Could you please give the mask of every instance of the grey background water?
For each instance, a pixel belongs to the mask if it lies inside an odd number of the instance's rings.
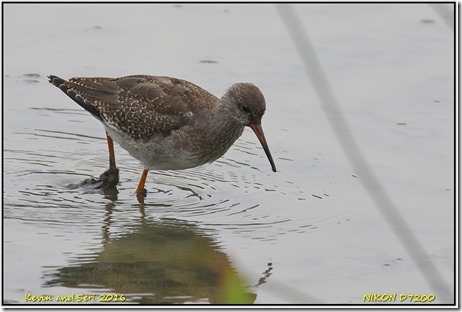
[[[254,303],[364,303],[364,294],[436,294],[433,303],[444,303],[436,290],[430,287],[362,187],[338,145],[303,68],[290,37],[273,5],[242,5],[4,4],[3,245],[4,303],[28,303],[27,295],[50,295],[54,304],[58,296],[124,294],[127,302],[152,303],[189,302],[222,302],[217,292],[224,267],[243,280]],[[421,243],[434,263],[449,288],[454,289],[454,32],[430,5],[310,5],[294,6],[313,43],[355,137],[378,177]],[[74,76],[119,76],[139,73],[179,77],[193,82],[220,96],[233,82],[250,81],[260,87],[266,98],[267,110],[262,124],[279,172],[273,174],[254,134],[248,129],[224,157],[212,164],[184,171],[151,172],[147,182],[148,195],[145,206],[138,205],[134,193],[142,167],[116,145],[116,158],[122,175],[117,194],[104,194],[95,189],[78,187],[80,181],[104,172],[108,164],[104,132],[100,123],[47,82],[46,74],[54,74],[66,78]]]

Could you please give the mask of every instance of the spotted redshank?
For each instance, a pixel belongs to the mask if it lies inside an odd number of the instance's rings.
[[[241,135],[245,126],[249,126],[253,130],[261,144],[274,172],[276,168],[261,126],[261,120],[266,108],[264,96],[256,86],[250,83],[237,83],[231,86],[220,99],[193,83],[180,79],[162,76],[135,75],[117,78],[72,78],[67,81],[51,74],[48,80],[100,121],[104,125],[109,149],[109,170],[116,170],[113,140],[143,164],[144,169],[136,191],[138,200],[143,203],[147,192],[144,188],[148,172],[152,169],[163,170],[175,170],[191,168],[215,161],[223,155]]]

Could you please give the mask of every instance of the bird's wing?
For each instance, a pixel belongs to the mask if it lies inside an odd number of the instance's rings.
[[[136,75],[117,78],[72,78],[68,81],[50,75],[50,82],[57,86],[81,106],[103,122],[128,134],[137,139],[148,139],[155,135],[168,135],[173,131],[189,124],[195,113],[195,102],[202,96],[213,96],[194,84],[174,78],[155,76]]]

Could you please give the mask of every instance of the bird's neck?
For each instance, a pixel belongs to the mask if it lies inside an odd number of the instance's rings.
[[[235,118],[232,109],[233,108],[226,105],[220,106],[215,113],[215,122],[219,124],[221,127],[216,127],[214,135],[219,144],[223,144],[226,142],[219,142],[221,141],[226,141],[228,148],[240,137],[243,132],[244,126]]]
[[[221,103],[213,109],[207,112],[208,121],[201,120],[201,125],[197,128],[202,128],[201,132],[204,137],[202,142],[204,143],[203,149],[205,150],[210,149],[214,151],[214,158],[207,161],[208,162],[212,161],[222,156],[233,144],[241,135],[243,132],[244,126],[233,117],[233,113],[229,111],[229,107],[227,107]]]

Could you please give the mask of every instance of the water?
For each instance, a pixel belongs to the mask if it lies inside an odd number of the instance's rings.
[[[234,284],[240,301],[249,303],[364,304],[364,293],[436,294],[435,303],[443,303],[438,292],[429,286],[359,183],[360,176],[349,166],[328,125],[290,39],[273,5],[63,5],[7,4],[5,9],[3,222],[4,230],[4,303],[34,303],[31,298],[41,298],[48,303],[127,303],[227,303],[222,290],[227,284]],[[313,40],[352,130],[370,163],[409,224],[441,274],[448,287],[454,288],[454,190],[453,33],[428,5],[301,5],[296,8]],[[262,125],[279,172],[273,173],[255,135],[248,128],[226,155],[212,164],[183,171],[150,172],[146,186],[148,193],[144,206],[138,203],[134,193],[143,167],[116,145],[116,160],[121,173],[117,191],[105,193],[91,187],[79,187],[80,181],[100,175],[109,165],[103,129],[99,122],[47,82],[46,75],[73,76],[118,76],[143,73],[174,76],[192,81],[219,96],[235,81],[252,81],[262,89],[268,104]]]

